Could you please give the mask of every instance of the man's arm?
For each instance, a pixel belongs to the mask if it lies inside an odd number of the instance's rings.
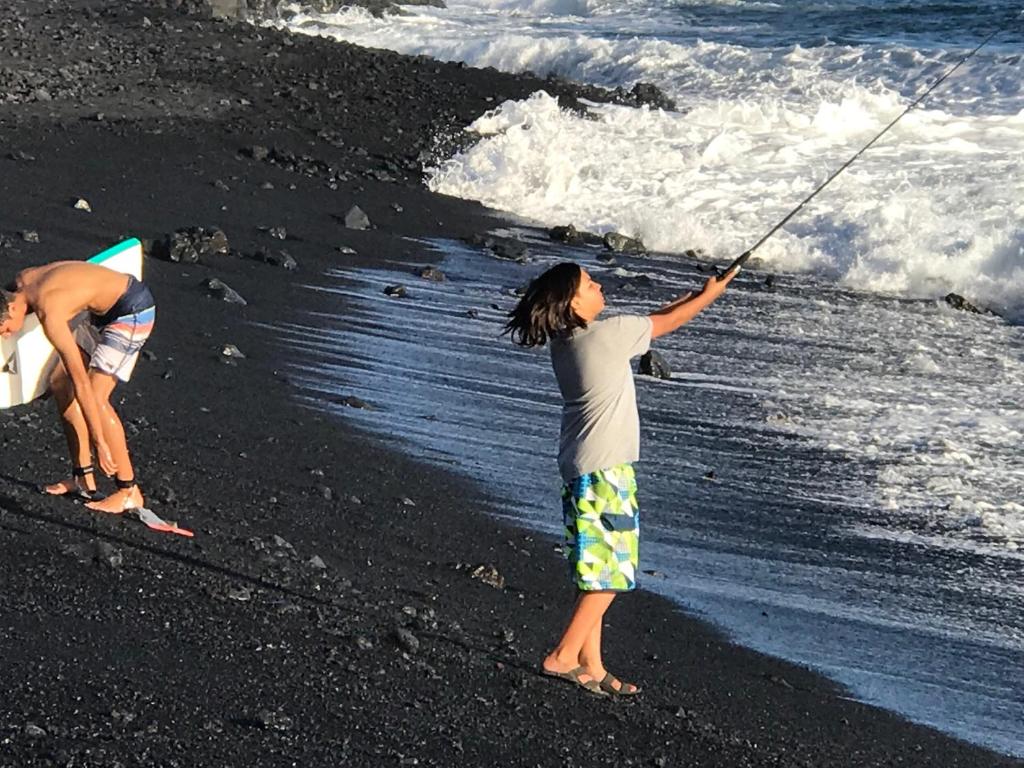
[[[39,318],[45,334],[57,352],[67,372],[73,387],[75,398],[80,406],[88,428],[91,440],[95,447],[101,470],[110,476],[115,472],[116,466],[104,437],[100,412],[95,399],[89,377],[82,360],[80,352],[66,318],[44,315]]]
[[[674,331],[692,319],[721,295],[738,270],[727,273],[721,279],[714,276],[708,279],[702,291],[695,295],[691,292],[652,313],[650,317],[652,321],[652,339]]]

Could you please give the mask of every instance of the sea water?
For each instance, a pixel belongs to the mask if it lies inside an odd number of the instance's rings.
[[[1024,460],[1019,456],[1024,417],[1019,396],[1024,377],[1024,107],[1021,22],[1010,2],[936,4],[876,2],[590,2],[579,0],[500,1],[421,10],[380,20],[356,10],[321,17],[297,10],[288,23],[299,31],[503,69],[555,74],[611,86],[653,81],[679,103],[677,112],[593,104],[587,117],[566,111],[547,93],[500,105],[473,124],[470,148],[453,157],[439,156],[427,183],[437,191],[483,201],[520,221],[639,235],[658,255],[605,266],[590,253],[533,241],[528,266],[497,261],[456,243],[437,242],[448,282],[414,284],[404,303],[382,295],[383,284],[410,281],[408,273],[340,272],[328,289],[347,296],[347,319],[311,318],[288,331],[329,365],[305,376],[312,402],[345,391],[377,404],[378,411],[345,411],[348,417],[411,450],[481,480],[501,515],[556,533],[556,389],[544,354],[513,349],[497,337],[514,288],[559,259],[580,260],[610,287],[611,311],[645,311],[702,281],[701,263],[674,254],[700,248],[705,260],[723,264],[749,246],[993,30],[1000,32],[758,251],[758,271],[744,274],[720,303],[682,332],[657,342],[678,373],[670,382],[639,382],[643,430],[644,567],[658,572],[644,581],[753,646],[812,666],[847,684],[856,696],[1008,753],[1024,755],[1024,617]],[[953,290],[1002,317],[958,314],[937,300]],[[652,282],[651,290],[627,290],[638,274]]]
[[[288,23],[290,29],[481,66],[556,75],[608,86],[653,82],[677,101],[679,112],[594,106],[591,119],[569,113],[542,91],[523,102],[503,104],[471,127],[481,141],[455,158],[440,158],[428,184],[439,192],[465,197],[545,223],[569,224],[600,231],[613,229],[643,238],[647,246],[668,252],[700,247],[718,258],[741,253],[991,32],[999,33],[758,252],[778,269],[819,273],[847,286],[919,296],[955,291],[1019,319],[1024,311],[1024,63],[1024,27],[1018,2],[893,3],[889,0],[801,2],[606,0],[452,0],[447,9],[412,9],[404,15],[377,19],[359,8],[325,16],[296,11]]]

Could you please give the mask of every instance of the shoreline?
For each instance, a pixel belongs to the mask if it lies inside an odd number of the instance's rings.
[[[534,672],[572,597],[560,563],[546,542],[479,513],[479,489],[381,446],[340,420],[309,413],[297,403],[264,325],[288,321],[295,307],[344,313],[327,299],[315,307],[303,285],[319,281],[330,266],[434,259],[405,236],[464,236],[486,231],[499,221],[475,204],[429,194],[400,162],[426,143],[435,114],[466,124],[489,98],[525,96],[539,81],[367,51],[317,41],[284,43],[277,33],[190,19],[125,3],[102,13],[51,4],[75,23],[113,40],[107,50],[124,52],[145,34],[164,49],[156,78],[140,84],[133,66],[106,76],[103,88],[62,99],[0,106],[4,135],[0,263],[6,271],[61,257],[83,258],[128,233],[154,238],[188,226],[221,225],[240,255],[218,256],[198,266],[147,259],[146,276],[158,298],[161,317],[135,380],[119,390],[141,476],[154,511],[197,531],[194,543],[150,533],[136,521],[91,517],[80,505],[37,495],[31,485],[65,471],[63,443],[49,402],[0,413],[6,445],[0,469],[0,541],[5,551],[0,616],[9,695],[0,715],[2,764],[286,764],[466,764],[935,765],[992,766],[1020,764],[845,698],[839,687],[811,672],[732,645],[718,633],[648,592],[617,602],[609,616],[609,662],[648,688],[641,702],[595,702]],[[35,4],[15,3],[0,15],[26,14],[21,71],[52,68],[76,55],[74,46],[47,45]],[[322,88],[282,95],[297,79],[329,81],[332,67],[349,70],[347,104],[370,105],[333,134],[317,136],[316,126],[346,114]],[[250,301],[239,308],[204,297],[198,284],[216,275]],[[300,264],[294,274],[251,258],[258,249],[289,252]],[[501,590],[473,578],[459,564],[494,566],[506,582]],[[349,231],[338,221],[354,203],[365,210],[376,228]],[[254,146],[281,147],[281,162],[259,162],[243,153]],[[190,115],[209,107],[210,121],[166,117],[157,101]],[[217,56],[252,65],[226,79]],[[224,364],[220,347],[238,345],[247,359]],[[440,69],[429,93],[415,69]],[[74,195],[90,200],[94,214],[72,210]],[[39,231],[39,245],[18,239],[28,229]],[[17,151],[35,160],[7,159]]]
[[[1000,654],[998,641],[986,649],[952,630],[944,640],[932,633],[943,622],[943,607],[913,599],[923,585],[904,580],[900,593],[887,596],[890,607],[872,614],[863,601],[887,593],[883,583],[868,593],[863,582],[891,578],[885,555],[906,557],[897,574],[928,569],[933,560],[912,549],[866,547],[842,533],[843,511],[805,501],[845,474],[856,487],[859,469],[854,461],[845,469],[831,456],[828,471],[789,500],[784,491],[821,465],[817,446],[764,427],[759,405],[745,390],[730,395],[697,382],[723,380],[722,361],[698,360],[725,329],[738,335],[736,351],[743,358],[762,339],[742,317],[756,316],[764,294],[755,275],[740,282],[721,312],[659,346],[659,351],[682,366],[670,383],[638,376],[638,394],[648,443],[638,469],[645,511],[644,571],[655,570],[641,585],[668,597],[690,615],[705,618],[738,644],[821,672],[853,692],[848,695],[979,743],[1012,752],[1019,743],[1013,731],[1014,683],[1012,653]],[[551,494],[559,485],[551,459],[552,415],[556,402],[545,352],[520,353],[499,337],[503,311],[515,301],[506,291],[558,259],[579,258],[607,286],[612,314],[652,303],[647,291],[635,286],[618,286],[592,252],[566,251],[546,242],[546,235],[516,227],[532,260],[525,266],[499,259],[459,242],[441,241],[443,283],[409,280],[413,265],[331,271],[326,287],[350,306],[348,316],[316,318],[284,328],[287,338],[323,362],[323,371],[298,371],[298,377],[323,408],[388,445],[474,481],[492,500],[493,514],[558,541],[557,522],[551,513]],[[695,266],[652,259],[616,259],[627,272],[645,272],[657,286],[688,284]],[[783,305],[797,295],[816,302],[823,297],[804,281],[779,288]],[[401,300],[385,296],[382,285],[407,284],[409,294]],[[751,442],[761,445],[748,472],[741,450]],[[710,414],[726,414],[736,428],[718,438],[701,437],[721,431],[722,419]],[[700,477],[710,465],[723,482],[709,483]],[[888,616],[908,623],[900,630],[886,631]],[[686,430],[668,444],[663,436],[674,427]],[[348,397],[367,402],[369,409],[352,408]],[[793,360],[778,358],[781,370],[789,370]],[[846,593],[843,604],[827,597]],[[997,715],[996,703],[1009,708]]]

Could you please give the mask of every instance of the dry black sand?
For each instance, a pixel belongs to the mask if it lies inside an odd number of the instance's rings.
[[[373,444],[342,422],[297,405],[283,369],[290,354],[275,338],[273,326],[307,309],[345,312],[304,288],[332,265],[429,257],[403,236],[482,233],[495,223],[477,206],[428,194],[419,184],[417,158],[436,134],[463,125],[500,100],[530,94],[541,82],[191,18],[129,2],[17,2],[0,7],[0,270],[9,277],[21,266],[90,255],[126,235],[157,238],[187,225],[221,226],[240,255],[285,249],[300,263],[295,273],[232,253],[195,266],[147,259],[146,276],[160,302],[157,329],[134,380],[119,391],[138,471],[156,513],[196,530],[194,541],[151,532],[134,520],[95,516],[74,502],[43,497],[35,485],[67,473],[62,436],[47,401],[0,413],[0,763],[4,766],[339,766],[346,765],[995,766],[1019,764],[847,699],[839,688],[807,671],[740,649],[663,601],[643,592],[618,601],[608,617],[608,666],[647,687],[639,701],[603,701],[536,675],[536,665],[557,632],[573,595],[550,542],[495,523],[477,510],[477,490]],[[208,298],[199,283],[215,275],[249,300],[244,307]],[[337,220],[355,203],[376,225],[366,233],[348,230]],[[499,589],[469,575],[476,565],[494,566],[506,583]],[[255,145],[277,148],[277,163],[240,152]],[[248,356],[226,365],[220,351],[229,342]],[[286,227],[283,243],[259,227]],[[92,214],[73,208],[76,198],[89,200]]]

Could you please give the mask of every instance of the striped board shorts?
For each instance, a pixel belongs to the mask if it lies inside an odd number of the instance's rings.
[[[639,510],[636,497],[637,485],[632,464],[626,463],[578,477],[565,484],[562,489],[563,515],[565,530],[565,550],[577,588],[582,591],[629,591],[635,588],[639,557]]]
[[[142,348],[152,332],[155,324],[156,312],[155,305],[139,311],[117,317],[110,322],[98,328],[87,322],[81,324],[77,329],[76,338],[77,343],[90,357],[89,367],[114,376],[124,383],[129,381]]]

